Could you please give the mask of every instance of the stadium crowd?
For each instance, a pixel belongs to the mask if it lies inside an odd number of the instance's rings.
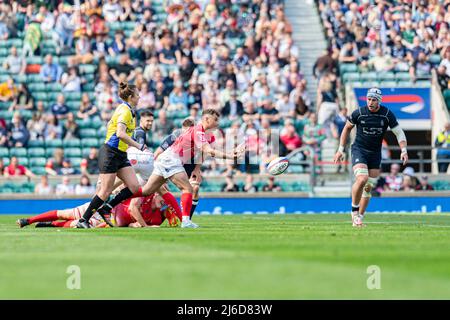
[[[430,79],[432,68],[436,69],[439,81],[445,97],[450,98],[450,6],[450,0],[395,0],[391,1],[379,0],[317,0],[322,19],[330,45],[330,52],[326,54],[342,64],[357,64],[356,71],[361,73],[371,71],[388,74],[390,72],[402,73],[409,72],[409,78],[404,78],[413,82]],[[384,80],[393,80],[392,75]]]
[[[141,96],[138,110],[151,109],[157,117],[150,138],[153,147],[180,125],[182,118],[189,116],[198,119],[203,107],[216,108],[222,114],[221,133],[248,137],[250,147],[246,156],[248,164],[234,167],[237,173],[258,173],[265,168],[261,163],[270,157],[269,141],[279,141],[282,155],[307,143],[318,150],[325,134],[311,110],[311,101],[306,92],[306,83],[300,70],[298,49],[292,42],[292,28],[285,15],[282,1],[210,1],[90,0],[80,1],[81,5],[78,9],[71,1],[15,1],[0,4],[0,36],[5,44],[2,48],[5,58],[1,67],[0,102],[2,108],[0,126],[0,145],[5,148],[24,148],[45,147],[45,164],[25,157],[26,153],[17,155],[15,151],[8,154],[29,167],[28,174],[49,175],[96,174],[96,149],[101,143],[103,126],[110,118],[117,100],[117,85],[122,78],[137,85]],[[234,169],[224,164],[210,164],[205,175],[229,174]],[[10,165],[12,158],[3,156],[6,167]],[[90,138],[97,138],[97,143],[84,144]],[[74,151],[79,146],[82,153]],[[98,133],[92,133],[92,128],[97,129]],[[218,143],[225,143],[224,139],[219,139]]]
[[[96,174],[97,149],[104,138],[104,129],[118,100],[117,92],[118,82],[124,79],[138,86],[141,98],[138,110],[151,109],[157,118],[149,137],[153,148],[188,116],[198,119],[203,107],[218,109],[222,115],[221,130],[224,136],[249,137],[245,165],[229,165],[208,161],[204,176],[264,173],[264,163],[272,156],[270,142],[279,142],[280,155],[284,155],[302,146],[309,146],[319,160],[322,142],[328,137],[338,138],[344,125],[347,110],[339,108],[339,63],[356,62],[361,70],[408,70],[416,78],[429,75],[429,59],[435,54],[442,54],[439,71],[450,74],[448,41],[449,1],[394,1],[394,5],[379,1],[319,1],[319,6],[331,45],[329,50],[314,65],[314,74],[320,79],[315,108],[306,90],[306,82],[300,68],[298,47],[293,43],[291,24],[287,21],[282,0],[227,1],[223,0],[85,0],[78,9],[72,1],[35,1],[20,0],[0,3],[0,54],[2,61],[0,78],[0,167],[8,167],[17,162],[11,174],[44,175]],[[300,154],[301,160],[311,155],[305,152]],[[218,139],[224,146],[228,139]]]

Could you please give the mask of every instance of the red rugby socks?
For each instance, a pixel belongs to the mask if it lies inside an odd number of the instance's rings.
[[[55,221],[59,219],[57,215],[57,210],[53,210],[28,218],[28,221],[30,224],[38,222],[46,222]]]

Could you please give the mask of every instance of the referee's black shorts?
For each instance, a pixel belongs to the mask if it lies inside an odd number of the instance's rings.
[[[99,172],[102,174],[117,173],[121,169],[125,167],[131,166],[131,165],[127,157],[127,153],[119,150],[110,146],[106,144],[103,144],[99,151],[99,156],[98,160],[99,166]]]

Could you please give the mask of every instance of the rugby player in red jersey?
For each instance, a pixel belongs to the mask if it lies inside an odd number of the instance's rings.
[[[144,187],[140,188],[138,192],[132,197],[138,197],[148,195],[155,192],[168,180],[172,181],[182,192],[181,198],[182,210],[182,228],[197,228],[198,226],[190,220],[190,215],[192,204],[192,194],[193,190],[183,165],[187,163],[199,153],[209,156],[234,160],[244,155],[245,148],[242,145],[234,149],[229,153],[215,149],[210,146],[210,142],[214,140],[213,135],[209,132],[218,127],[220,114],[216,110],[210,109],[203,110],[202,118],[200,123],[186,130],[176,139],[175,143],[162,153],[155,161],[154,166],[154,170]],[[102,210],[101,214],[108,214],[114,207],[120,203],[115,198],[106,203],[98,210]]]
[[[167,218],[169,226],[174,227],[178,226],[178,220],[174,209],[163,204],[163,200],[158,194],[152,195],[144,197],[128,199],[113,209],[112,213],[116,226],[121,227],[159,227]],[[61,210],[54,210],[26,219],[19,219],[17,223],[20,227],[36,223],[36,227],[53,227],[74,228],[89,204],[88,202],[74,208]],[[91,218],[89,222],[92,227],[97,228],[108,226],[96,212]]]

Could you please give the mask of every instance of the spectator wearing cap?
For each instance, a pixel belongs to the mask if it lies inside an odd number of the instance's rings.
[[[229,118],[231,120],[235,120],[233,119],[239,118],[244,114],[244,110],[243,105],[241,101],[237,99],[237,92],[233,91],[230,96],[230,98],[225,104],[223,109],[222,110],[222,116]]]
[[[53,58],[51,54],[47,54],[45,57],[45,62],[42,66],[40,71],[40,75],[44,83],[50,83],[57,82],[60,80],[62,73],[62,69],[59,65],[59,64],[53,62]]]
[[[10,164],[4,168],[4,175],[6,178],[13,177],[25,176],[30,177],[34,177],[34,174],[28,169],[24,166],[19,164],[17,157],[12,157],[10,161]]]
[[[79,174],[79,171],[75,168],[73,168],[71,161],[69,158],[65,158],[64,160],[63,158],[62,167],[57,171],[58,175],[72,175]]]
[[[433,186],[428,183],[428,177],[424,175],[420,177],[419,182],[416,186],[415,189],[417,191],[430,191],[434,190]]]
[[[403,175],[405,176],[409,176],[411,181],[410,183],[413,188],[417,187],[416,186],[419,182],[415,174],[414,168],[410,167],[406,167],[403,171]]]
[[[440,173],[446,173],[450,164],[450,123],[446,123],[443,131],[438,134],[435,141],[435,146],[437,149],[437,153],[438,169]],[[438,161],[443,160],[445,161]]]

